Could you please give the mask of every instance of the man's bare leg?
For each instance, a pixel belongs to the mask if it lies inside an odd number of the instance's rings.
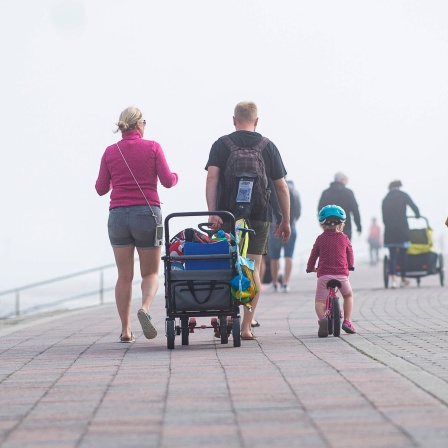
[[[258,289],[257,293],[251,302],[252,307],[251,310],[244,306],[242,323],[241,328],[241,335],[243,338],[252,336],[252,329],[251,325],[252,321],[260,295],[261,288],[260,271],[261,263],[262,259],[262,255],[247,254],[247,258],[254,260],[255,264],[254,269],[254,280],[256,285]]]

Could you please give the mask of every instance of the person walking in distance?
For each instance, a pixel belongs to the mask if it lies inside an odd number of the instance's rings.
[[[340,291],[344,301],[343,305],[344,317],[342,328],[346,333],[357,333],[351,321],[351,317],[353,305],[353,292],[349,280],[349,271],[354,271],[354,256],[350,240],[343,232],[344,223],[346,219],[346,213],[342,208],[336,205],[329,205],[322,208],[318,215],[319,222],[324,232],[318,236],[314,244],[307,263],[306,272],[317,272],[317,283],[315,299],[315,309],[318,319],[318,337],[327,337],[329,333],[329,326],[328,317],[325,313],[326,298],[328,293],[326,285],[330,279],[338,279],[341,283]],[[316,268],[317,259],[318,263]]]
[[[257,157],[259,161],[257,176],[253,192],[253,205],[250,209],[249,216],[243,216],[249,221],[250,227],[256,232],[250,236],[247,257],[254,260],[254,279],[259,291],[251,301],[252,312],[245,306],[241,328],[241,337],[244,341],[257,339],[252,332],[251,322],[258,303],[261,289],[260,268],[263,255],[267,253],[267,248],[270,226],[272,219],[272,209],[269,198],[268,179],[272,180],[282,213],[282,221],[276,228],[275,236],[285,242],[289,239],[291,233],[289,212],[290,208],[288,187],[285,180],[286,170],[279,152],[275,144],[255,131],[258,124],[258,115],[256,103],[248,101],[237,103],[234,111],[233,122],[236,131],[220,138],[213,143],[205,169],[207,170],[206,191],[207,206],[209,211],[226,210],[235,214],[236,219],[242,218],[236,208],[236,198],[235,185],[238,185],[237,170],[230,172],[228,165],[230,159],[241,166]],[[212,228],[217,230],[225,224],[220,217],[211,213],[209,219]]]
[[[375,217],[373,217],[371,221],[369,232],[368,241],[369,245],[370,263],[372,265],[376,265],[379,261],[379,250],[382,246],[381,237],[381,227],[379,226]]]
[[[394,180],[389,185],[389,191],[382,202],[382,211],[384,227],[384,247],[388,248],[390,256],[389,263],[389,274],[391,277],[391,287],[395,289],[398,285],[396,276],[398,263],[400,268],[401,280],[401,287],[407,286],[410,281],[406,279],[407,257],[407,250],[410,245],[410,231],[407,216],[407,207],[409,206],[417,218],[421,216],[418,208],[408,194],[400,190],[402,184],[400,180]]]
[[[297,235],[296,224],[301,214],[301,205],[299,193],[296,189],[292,180],[287,180],[290,197],[290,216],[291,236],[289,240],[285,243],[275,237],[275,223],[271,224],[271,232],[269,240],[269,245],[270,269],[272,280],[271,291],[276,292],[279,290],[279,282],[281,287],[281,291],[286,293],[289,292],[289,282],[293,265],[293,256]],[[279,276],[280,258],[282,250],[284,257],[284,274]]]
[[[354,195],[353,191],[347,188],[348,178],[343,172],[337,172],[334,177],[334,181],[330,185],[328,189],[324,190],[318,204],[318,212],[325,206],[334,204],[339,206],[346,212],[346,219],[343,232],[351,239],[352,235],[352,226],[351,215],[353,215],[353,219],[359,235],[361,234],[362,230],[360,214],[358,205]]]
[[[162,218],[157,186],[159,180],[164,187],[171,188],[178,183],[178,175],[170,170],[161,147],[157,142],[143,139],[146,123],[142,113],[138,108],[129,107],[120,114],[116,132],[121,131],[122,140],[106,148],[101,160],[99,173],[95,186],[97,192],[101,197],[111,191],[108,224],[109,239],[113,249],[118,275],[115,290],[115,298],[122,329],[119,341],[126,343],[134,342],[135,338],[131,329],[130,316],[134,270],[134,257],[136,248],[139,257],[141,278],[142,306],[138,313],[138,318],[146,338],[151,339],[156,337],[157,331],[149,314],[150,308],[158,289],[162,239]]]

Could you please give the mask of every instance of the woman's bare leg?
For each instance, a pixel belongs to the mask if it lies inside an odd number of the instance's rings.
[[[142,280],[141,286],[142,294],[142,309],[148,313],[158,290],[159,282],[159,272],[161,256],[161,247],[145,249],[137,249],[140,261],[140,268]]]
[[[113,247],[113,250],[118,272],[118,277],[115,289],[115,296],[118,313],[121,321],[122,329],[122,338],[129,338],[131,335],[130,314],[132,295],[132,284],[134,272],[134,246],[129,246],[125,247]]]

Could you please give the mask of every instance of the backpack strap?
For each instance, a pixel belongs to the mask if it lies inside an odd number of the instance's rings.
[[[268,138],[264,137],[262,137],[262,138],[258,144],[253,147],[255,149],[260,150],[260,152],[266,148],[270,141]]]
[[[226,135],[221,137],[222,140],[231,151],[234,151],[239,149],[239,147],[232,141],[228,135]],[[262,137],[262,139],[254,146],[252,148],[260,151],[260,152],[269,144],[270,140],[266,137]]]
[[[239,147],[232,141],[228,135],[226,135],[221,137],[222,140],[230,150],[230,151],[234,151],[239,149]]]

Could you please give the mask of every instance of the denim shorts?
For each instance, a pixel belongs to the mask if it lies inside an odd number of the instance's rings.
[[[108,226],[108,231],[110,242],[113,247],[122,247],[133,246],[144,249],[154,247],[156,227],[156,222],[148,205],[137,205],[139,206],[119,207],[111,209],[109,213]],[[160,207],[151,205],[152,210],[156,216],[157,223],[162,224],[162,216]]]
[[[276,225],[272,224],[269,239],[268,252],[271,260],[276,260],[280,259],[282,247],[284,252],[284,257],[289,258],[293,258],[294,249],[297,235],[297,232],[295,226],[291,225],[291,235],[288,241],[284,245],[282,242],[282,238],[276,238],[274,232],[275,226]]]

